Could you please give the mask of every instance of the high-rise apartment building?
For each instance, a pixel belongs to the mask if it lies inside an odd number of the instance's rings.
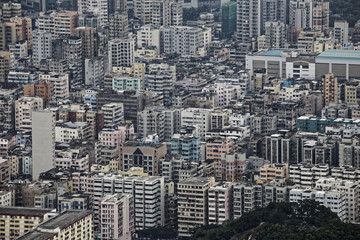
[[[79,37],[81,38],[82,48],[82,56],[83,60],[86,59],[90,59],[96,56],[97,56],[97,46],[96,33],[94,28],[90,27],[76,27],[74,31],[74,36]]]
[[[210,222],[208,221],[209,201],[208,192],[209,188],[216,185],[214,178],[200,177],[196,177],[192,178],[189,178],[182,181],[177,184],[178,202],[178,231],[180,237],[191,237],[192,235],[191,231],[200,226],[206,225]]]
[[[268,49],[274,48],[275,49],[281,48],[285,48],[286,40],[286,24],[282,22],[278,21],[276,22],[266,22],[265,25],[265,47]]]
[[[313,26],[313,0],[291,0],[289,3],[289,24],[290,28],[302,29],[307,28],[312,28]]]
[[[33,167],[32,178],[36,181],[39,177],[40,173],[44,172],[52,168],[55,157],[55,120],[52,111],[34,111],[32,117],[33,121],[32,128],[32,153]]]
[[[329,21],[330,11],[329,2],[327,1],[314,1],[313,4],[313,29],[316,31],[321,32],[325,32],[329,30],[329,26],[330,20]]]
[[[135,213],[134,204],[134,197],[130,194],[115,194],[113,195],[106,195],[101,201],[99,209],[99,223],[101,227],[100,232],[101,239],[107,239],[132,240],[132,234],[135,230],[135,221],[134,217]]]
[[[56,216],[47,221],[45,221],[41,224],[24,235],[18,238],[22,240],[45,239],[52,240],[61,239],[65,239],[72,235],[74,240],[78,240],[85,239],[94,240],[93,221],[93,213],[89,210],[82,211],[67,211]]]
[[[16,239],[38,225],[42,222],[46,220],[52,215],[50,209],[28,208],[12,207],[0,207],[0,218],[2,221],[2,225],[0,229],[0,234],[2,239],[7,240]]]
[[[29,49],[32,49],[32,20],[31,18],[23,17],[17,16],[19,17],[12,17],[10,20],[10,22],[15,23],[16,33],[16,37],[17,41],[21,41],[26,40]]]
[[[84,0],[80,0],[76,3],[78,3],[78,13],[81,14],[91,13],[98,16],[99,18],[99,22],[100,26],[98,27],[104,27],[108,22],[108,2],[107,0],[93,1]]]
[[[197,137],[191,134],[187,134],[181,131],[180,130],[180,134],[174,134],[171,140],[171,154],[177,154],[182,156],[186,161],[193,162],[200,162],[201,158],[200,153],[200,141],[199,137]]]
[[[201,51],[202,49],[205,53],[208,49],[212,38],[212,33],[210,28],[204,28],[184,26],[172,26],[168,27],[162,27],[161,30],[160,48],[161,52],[168,54],[176,53],[185,56],[190,56],[195,54]]]
[[[39,81],[44,81],[47,83],[53,84],[53,90],[54,88],[53,94],[53,98],[57,100],[57,101],[69,99],[69,79],[68,74],[67,74],[47,73],[49,74],[40,74],[39,77]]]
[[[336,76],[335,78],[333,73],[329,73],[322,77],[322,85],[323,101],[325,105],[327,105],[331,102],[337,102],[338,100],[338,80]]]
[[[104,115],[104,126],[108,127],[117,126],[124,122],[124,104],[120,103],[109,103],[104,105],[103,105],[101,109],[103,111]]]
[[[15,129],[19,130],[23,130],[25,129],[29,130],[31,129],[32,121],[32,115],[33,111],[40,110],[44,109],[43,108],[43,99],[39,97],[22,97],[15,101]]]
[[[256,38],[260,36],[261,30],[261,0],[237,0],[237,25],[236,40],[242,43],[251,43],[252,38]]]
[[[109,66],[110,70],[114,67],[127,66],[131,66],[134,62],[134,48],[135,46],[134,39],[130,38],[126,38],[118,39],[118,38],[110,41],[108,46]]]
[[[78,13],[76,12],[69,11],[65,11],[63,12],[41,12],[38,19],[39,26],[39,30],[42,32],[50,32],[54,38],[57,38],[61,35],[73,35],[78,21]]]
[[[173,90],[173,85],[176,80],[176,68],[175,66],[171,66],[167,64],[150,64],[148,67],[148,71],[146,72],[145,79],[145,88],[150,91],[158,92],[162,92],[162,93],[164,97],[164,105],[166,106],[170,106],[171,104],[171,100],[170,96]]]
[[[104,57],[94,57],[89,59],[85,59],[84,66],[85,81],[85,85],[94,87],[103,86],[104,76]]]
[[[12,17],[21,17],[22,12],[21,11],[21,4],[17,3],[9,2],[6,3],[5,1],[2,6],[2,21],[5,22],[9,22]]]
[[[340,44],[344,45],[348,44],[349,40],[349,23],[345,20],[335,20],[334,25],[334,34],[335,38]]]
[[[215,186],[210,187],[208,191],[208,202],[209,212],[208,214],[209,224],[214,224],[219,225],[223,224],[227,220],[233,220],[233,187],[231,182],[226,182],[226,183]]]
[[[261,34],[265,34],[266,22],[276,22],[278,21],[284,24],[286,24],[287,14],[287,5],[286,0],[261,0]]]
[[[195,127],[201,140],[204,140],[206,132],[210,130],[211,124],[211,109],[191,108],[187,108],[181,112],[181,127],[186,126],[191,126]]]
[[[70,85],[72,87],[82,84],[84,79],[83,74],[83,68],[82,45],[82,41],[80,37],[64,35],[57,39],[52,42],[53,46],[53,59],[56,61],[66,60],[68,68],[71,72],[71,77],[69,77]]]
[[[53,38],[51,33],[49,32],[44,32],[37,30],[36,29],[33,33],[32,37],[33,51],[32,61],[35,66],[40,64],[42,60],[51,58],[53,54],[53,50],[52,41]]]
[[[120,193],[131,194],[134,199],[135,225],[135,229],[138,230],[159,226],[163,226],[165,223],[165,188],[164,177],[146,176],[134,176],[115,175],[107,174],[109,175],[100,174],[95,176],[90,177],[93,178],[94,200],[94,220],[97,225],[100,221],[100,206],[102,198],[106,195],[110,195]],[[98,229],[101,229],[101,225],[98,225]]]
[[[54,84],[52,83],[50,83],[44,80],[42,80],[35,83],[30,83],[24,86],[23,92],[24,96],[31,97],[41,97],[46,105],[51,99],[52,100],[54,96]]]
[[[8,51],[9,45],[14,44],[16,41],[16,24],[11,22],[0,22],[0,51]]]
[[[236,23],[237,7],[236,2],[230,2],[222,5],[221,15],[222,19],[221,20],[222,34],[225,36],[230,36],[236,29]]]
[[[109,16],[109,28],[110,40],[117,38],[127,38],[129,34],[128,25],[129,25],[128,21],[128,17],[127,13],[123,12],[115,12]]]
[[[0,51],[0,83],[2,82],[6,82],[8,77],[10,66],[10,52],[8,51]]]

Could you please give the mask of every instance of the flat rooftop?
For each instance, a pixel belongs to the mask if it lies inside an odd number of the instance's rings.
[[[55,217],[44,223],[39,226],[40,229],[49,229],[49,230],[58,228],[62,229],[71,224],[77,221],[82,218],[91,213],[91,211],[67,211]]]
[[[23,216],[37,216],[41,217],[48,213],[50,213],[53,209],[34,208],[15,207],[0,207],[0,215],[4,215]]]
[[[35,230],[30,232],[29,232],[18,238],[16,239],[21,240],[46,240],[55,234],[57,233],[49,233],[41,232],[37,230]]]
[[[284,50],[269,50],[261,54],[261,56],[274,56],[281,57],[282,53]]]
[[[360,61],[360,51],[356,50],[328,50],[320,54],[316,57],[317,61],[318,59],[322,60],[321,59],[348,60],[353,60]]]

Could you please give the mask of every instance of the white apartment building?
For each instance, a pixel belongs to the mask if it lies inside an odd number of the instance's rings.
[[[48,83],[52,83],[54,87],[54,98],[59,101],[60,100],[65,100],[69,98],[69,78],[68,74],[60,74],[54,73],[50,73],[48,74],[40,74],[39,76],[39,80],[42,81],[42,80],[47,82]]]
[[[43,99],[39,97],[22,97],[15,101],[15,129],[18,130],[29,130],[31,129],[32,119],[32,115],[33,111],[38,110],[42,110],[43,108]]]
[[[236,40],[242,43],[251,43],[252,38],[256,38],[260,36],[261,26],[261,4],[259,0],[237,0],[237,21]]]
[[[212,37],[211,33],[211,29],[207,28],[202,28],[183,26],[174,26],[172,27],[161,27],[161,36],[162,34],[161,43],[161,52],[168,54],[176,53],[185,56],[191,56],[198,53],[201,55],[204,55],[208,49],[211,42]]]
[[[74,169],[77,171],[89,171],[90,166],[89,159],[89,155],[83,153],[78,150],[80,149],[70,149],[65,151],[57,152],[56,153],[54,164],[55,167],[63,169]]]
[[[349,42],[349,25],[347,21],[345,20],[336,20],[334,23],[334,36],[338,43],[342,44],[342,45],[350,43]]]
[[[181,111],[181,127],[186,126],[193,126],[196,128],[200,138],[203,140],[205,139],[206,132],[210,130],[211,128],[211,115],[212,109],[192,108],[188,108]]]
[[[38,18],[38,22],[39,30],[42,32],[49,32],[53,35],[54,39],[59,37],[61,35],[73,35],[74,31],[74,30],[77,26],[77,23],[78,13],[73,11],[68,11],[58,12],[52,11],[50,12],[40,12],[40,14]]]
[[[161,225],[162,227],[165,223],[165,186],[163,177],[132,176],[128,177],[121,175],[117,175],[107,174],[109,175],[99,174],[94,177],[94,187],[93,185],[94,193],[94,215],[95,223],[99,224],[99,210],[101,199],[106,195],[121,193],[129,194],[133,195],[135,203],[135,228],[138,230],[155,227]]]
[[[189,178],[182,181],[177,184],[178,202],[178,231],[180,237],[191,237],[191,231],[197,227],[209,224],[208,223],[208,192],[209,188],[216,185],[214,178],[200,177],[195,177],[193,178]]]
[[[108,1],[106,0],[88,1],[90,0],[79,0],[77,1],[78,7],[78,13],[81,14],[91,13],[99,17],[99,23],[101,27],[104,27],[108,22]]]
[[[33,33],[32,37],[33,47],[33,51],[32,60],[34,65],[36,66],[40,64],[41,60],[51,58],[53,49],[52,48],[52,40],[53,38],[51,33],[49,32],[43,32],[39,30],[35,30]]]
[[[159,138],[159,142],[164,140],[164,130],[165,118],[164,114],[161,109],[153,108],[149,107],[142,110],[144,111],[138,112],[137,123],[137,129],[138,137],[144,138],[150,135],[152,135],[157,134]]]
[[[276,21],[276,22],[270,21],[272,22],[266,22],[265,25],[265,48],[270,49],[274,49],[285,48],[286,42],[286,26],[285,22]]]
[[[85,122],[76,122],[74,123],[69,122],[65,123],[60,123],[56,125],[55,130],[55,141],[57,142],[68,143],[72,141],[74,139],[88,139],[91,133],[91,126],[89,123]]]
[[[322,178],[328,177],[330,174],[330,170],[329,165],[326,164],[312,165],[300,163],[301,164],[294,164],[289,166],[289,179],[293,181],[296,184],[303,186],[313,187],[318,180]]]
[[[313,0],[291,0],[289,3],[289,26],[292,28],[300,29],[307,28],[312,28],[313,26]]]
[[[0,191],[0,206],[5,207],[9,207],[13,206],[13,194],[10,190],[9,192],[5,191]]]
[[[103,81],[105,72],[104,71],[104,58],[102,57],[98,57],[90,59],[85,59],[84,66],[85,81],[85,85],[90,86],[96,87],[101,85]]]
[[[333,212],[336,213],[341,220],[344,221],[346,216],[346,207],[345,194],[342,192],[333,190],[325,191],[311,189],[307,189],[299,187],[300,188],[296,187],[290,190],[290,194],[289,201],[292,202],[297,202],[305,200],[313,200],[324,206],[328,208]]]
[[[111,71],[113,67],[119,67],[124,66],[131,67],[134,62],[134,50],[135,44],[134,39],[130,38],[123,38],[121,39],[114,39],[110,41],[109,40],[108,47],[109,67],[109,71]]]
[[[316,182],[315,189],[325,191],[330,190],[339,191],[345,195],[345,216],[344,221],[356,224],[360,222],[359,217],[359,186],[358,182],[351,181],[347,180],[341,180],[333,178],[322,178]]]
[[[184,2],[183,0],[135,0],[133,4],[134,4],[134,12],[135,16],[141,20],[143,24],[152,24],[156,26],[165,26],[178,25],[182,25],[183,19],[182,7]]]
[[[298,85],[292,85],[294,86],[285,87],[280,90],[279,95],[279,100],[282,101],[290,101],[299,102],[303,98],[309,94],[309,90],[307,89],[303,89]]]
[[[142,26],[138,32],[137,33],[137,47],[140,48],[146,47],[147,48],[152,47],[156,47],[157,53],[160,53],[160,29],[155,27],[154,25],[148,24],[143,26]]]
[[[233,192],[232,185],[231,181],[226,183],[217,185],[209,188],[208,195],[209,212],[208,214],[209,224],[214,224],[219,225],[223,224],[227,220],[231,220],[233,217],[233,198],[232,200]]]
[[[217,106],[220,107],[227,107],[232,102],[230,101],[235,101],[240,99],[245,96],[245,92],[242,92],[242,91],[240,87],[241,86],[229,85],[225,83],[214,83],[213,85],[209,85],[203,88],[201,92],[206,92],[215,93],[217,97]]]
[[[170,90],[173,84],[176,80],[176,66],[172,66],[167,64],[162,63],[160,64],[150,64],[147,71],[145,75],[145,87],[150,91],[157,91]]]
[[[103,105],[101,109],[103,111],[104,115],[104,126],[108,126],[111,127],[115,125],[119,125],[120,123],[124,122],[124,107],[123,103],[110,103]]]

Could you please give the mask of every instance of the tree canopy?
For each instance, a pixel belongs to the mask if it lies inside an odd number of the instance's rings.
[[[228,240],[232,239],[241,240],[245,239],[268,240],[321,240],[344,239],[351,240],[360,239],[360,228],[350,223],[344,223],[329,209],[318,204],[317,202],[308,200],[300,203],[272,203],[265,208],[262,208],[246,213],[241,217],[235,220],[226,222],[222,226],[214,227],[207,226],[196,230],[193,239],[202,240]]]

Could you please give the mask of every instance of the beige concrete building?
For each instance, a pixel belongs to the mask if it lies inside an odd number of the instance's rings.
[[[182,181],[177,184],[178,202],[178,227],[179,237],[192,237],[192,230],[198,227],[208,224],[208,206],[209,208],[208,199],[208,192],[209,188],[216,185],[214,178],[200,177],[196,177],[192,178],[189,178]]]
[[[93,58],[97,55],[95,50],[96,48],[95,29],[90,27],[77,27],[74,31],[74,36],[80,37],[82,41],[82,54],[83,60],[85,59],[89,59]]]
[[[27,40],[28,49],[32,49],[32,20],[31,18],[23,17],[17,16],[19,17],[12,17],[10,20],[11,23],[15,23],[16,33],[16,37],[17,41]]]
[[[115,12],[109,16],[109,28],[110,40],[117,38],[124,38],[128,37],[129,33],[128,28],[128,17],[127,13],[121,12],[123,13]]]
[[[18,130],[31,130],[32,118],[32,112],[35,110],[42,110],[43,108],[43,99],[39,97],[22,97],[15,101],[15,129]]]
[[[39,25],[39,30],[43,32],[51,32],[53,37],[57,38],[61,35],[73,35],[76,27],[77,26],[78,16],[77,12],[67,11],[63,11],[65,12],[41,12],[38,19]]]
[[[335,78],[333,73],[330,74],[330,73],[322,77],[323,99],[324,104],[327,105],[331,102],[333,102],[337,103],[338,99],[338,80],[336,76]]]
[[[0,233],[1,239],[7,240],[16,239],[20,236],[29,231],[34,227],[35,227],[45,220],[49,219],[49,215],[50,216],[55,214],[51,214],[51,209],[28,208],[12,207],[0,207],[0,221],[4,224],[0,228]]]
[[[2,8],[2,18],[3,22],[7,22],[11,19],[10,18],[18,16],[20,17],[22,12],[21,11],[21,4],[17,3],[14,3],[10,1],[6,3],[3,3]]]
[[[0,52],[1,50],[5,51],[8,50],[10,44],[12,44],[16,42],[16,25],[15,23],[7,22],[0,22]]]
[[[7,77],[9,72],[10,64],[10,52],[6,51],[0,51],[0,82],[5,82],[7,81]]]
[[[358,183],[354,181],[344,180],[340,180],[333,178],[322,178],[316,182],[315,188],[324,191],[333,190],[345,193],[345,216],[344,221],[356,224],[360,223],[359,214],[359,187]]]
[[[259,179],[258,183],[265,183],[273,180],[274,179],[287,179],[288,177],[288,164],[266,164],[260,168],[260,181]]]
[[[39,81],[46,81],[46,83],[50,83],[53,84],[54,88],[54,92],[53,97],[57,100],[65,100],[69,98],[69,79],[68,74],[67,74],[47,73],[49,74],[40,74],[39,77]]]
[[[208,218],[209,220],[209,224],[213,224],[220,225],[224,223],[224,221],[233,219],[233,198],[232,200],[233,192],[233,187],[231,182],[226,182],[226,183],[215,186],[209,188],[208,194],[209,210]]]

